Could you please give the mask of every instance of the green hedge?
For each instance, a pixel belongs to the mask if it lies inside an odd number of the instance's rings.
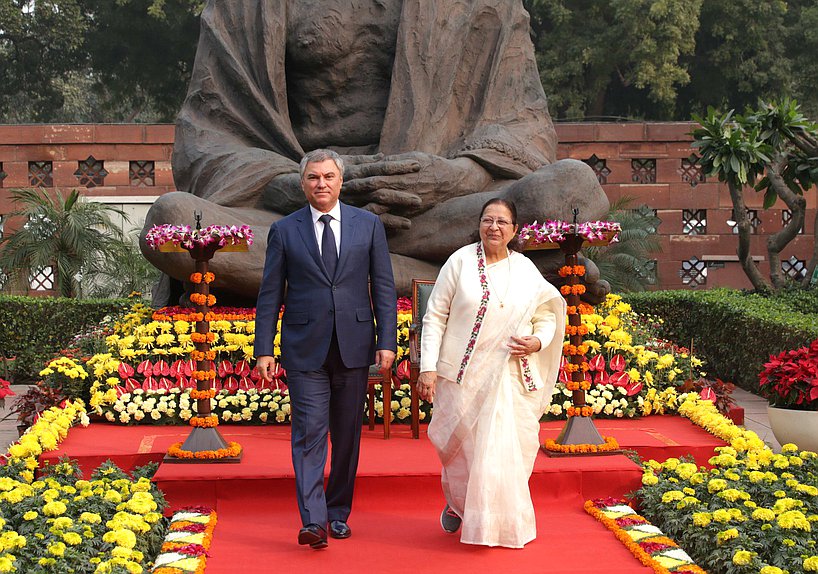
[[[693,344],[695,354],[706,361],[706,368],[709,375],[735,384],[751,392],[758,392],[758,375],[771,355],[807,344],[818,337],[818,290],[786,292],[769,296],[726,289],[714,289],[705,291],[662,291],[643,293],[630,293],[622,297],[638,312],[663,318],[662,335],[682,346]]]
[[[10,375],[16,383],[32,382],[36,379],[45,362],[70,343],[74,336],[98,325],[106,315],[123,312],[129,308],[132,302],[125,299],[81,299],[42,297],[0,296],[0,354],[5,357],[17,357],[12,363]]]

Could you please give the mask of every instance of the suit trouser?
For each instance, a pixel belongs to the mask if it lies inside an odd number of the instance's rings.
[[[363,408],[367,387],[368,367],[346,368],[342,362],[335,333],[333,335],[327,357],[321,369],[313,371],[288,371],[287,375],[291,406],[292,427],[291,432],[292,457],[295,474],[298,506],[303,525],[311,524],[326,525],[328,521],[338,520],[347,521],[351,509],[355,478],[358,462],[361,431],[363,422]],[[327,458],[327,435],[329,431],[332,448],[330,475],[324,491],[324,470]]]

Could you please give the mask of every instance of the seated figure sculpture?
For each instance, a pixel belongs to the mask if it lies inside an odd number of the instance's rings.
[[[556,138],[529,38],[528,16],[519,0],[243,0],[230,2],[209,0],[202,14],[200,38],[189,91],[177,121],[172,164],[178,191],[164,195],[151,207],[142,236],[155,223],[189,224],[200,211],[203,225],[251,225],[257,239],[247,254],[217,254],[209,266],[216,274],[215,290],[254,300],[261,280],[269,224],[305,204],[299,183],[298,163],[305,152],[320,147],[337,150],[347,162],[341,200],[377,213],[387,228],[398,290],[406,293],[412,278],[432,278],[448,255],[468,242],[483,203],[494,195],[515,201],[521,224],[552,218],[571,219],[574,207],[582,220],[598,219],[606,215],[609,203],[591,168],[578,160],[556,160]],[[190,257],[152,252],[142,242],[143,252],[153,264],[175,279],[185,280],[191,269]],[[589,293],[605,296],[605,282],[594,283],[591,265]],[[538,253],[535,258],[543,270],[549,258]]]

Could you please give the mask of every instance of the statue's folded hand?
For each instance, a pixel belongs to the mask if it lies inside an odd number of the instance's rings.
[[[480,191],[491,181],[491,176],[479,164],[468,158],[449,159],[420,152],[412,152],[391,156],[385,156],[382,160],[348,167],[342,191],[348,200],[365,206],[372,211],[402,216],[416,215],[447,199]]]

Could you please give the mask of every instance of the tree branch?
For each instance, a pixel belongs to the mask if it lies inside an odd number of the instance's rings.
[[[804,196],[794,193],[785,183],[781,175],[785,159],[780,157],[768,166],[767,173],[772,188],[788,207],[792,215],[786,226],[780,231],[769,236],[767,240],[767,246],[770,269],[770,277],[774,288],[779,289],[785,287],[786,281],[781,269],[780,253],[798,234],[804,223],[806,206],[806,200]]]
[[[737,255],[744,271],[754,288],[758,291],[767,291],[771,288],[764,278],[753,260],[750,250],[750,245],[751,225],[748,219],[746,207],[743,196],[743,190],[731,181],[727,181],[733,206],[734,218],[737,222],[738,236],[738,242]]]

